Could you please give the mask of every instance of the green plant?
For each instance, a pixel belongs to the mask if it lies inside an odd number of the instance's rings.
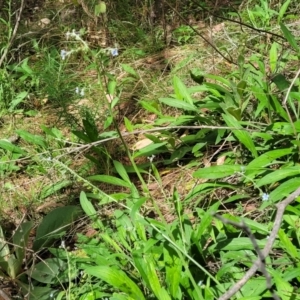
[[[62,272],[67,266],[65,262],[58,258],[52,258],[42,259],[36,254],[40,251],[51,246],[56,241],[63,238],[67,230],[74,222],[80,214],[80,209],[75,206],[68,206],[57,208],[44,217],[37,229],[33,243],[32,248],[28,248],[30,234],[33,230],[34,224],[32,221],[22,222],[11,237],[8,240],[0,226],[0,255],[1,277],[14,281],[22,290],[24,296],[25,294],[31,299],[48,299],[51,292],[56,292],[50,287],[41,287],[38,283],[49,284],[61,284],[66,281],[70,281],[70,276],[76,277],[77,273]],[[27,276],[31,278],[31,285],[28,285]],[[27,270],[23,270],[24,264]]]

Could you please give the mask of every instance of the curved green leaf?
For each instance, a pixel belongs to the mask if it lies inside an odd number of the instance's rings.
[[[237,165],[219,165],[221,166],[216,165],[218,166],[213,166],[205,168],[200,169],[193,173],[193,177],[198,178],[213,179],[217,179],[226,177],[232,175],[237,172],[243,172],[243,166]]]
[[[115,269],[107,266],[102,266],[100,267],[87,267],[85,270],[86,273],[101,279],[111,285],[115,288],[120,290],[128,295],[134,299],[144,300],[145,299],[143,294],[139,288],[127,275],[127,274],[120,270]]]
[[[248,149],[249,149],[254,157],[257,157],[258,155],[257,151],[253,142],[248,132],[244,130],[242,126],[239,123],[232,115],[228,115],[222,114],[223,118],[225,121],[227,125],[227,126],[236,128],[238,130],[232,130],[233,133],[242,144]]]
[[[268,174],[261,179],[257,182],[256,186],[259,187],[270,184],[275,183],[281,180],[291,176],[295,176],[300,174],[300,170],[299,166],[293,166],[295,167],[290,167],[282,169],[277,170]]]

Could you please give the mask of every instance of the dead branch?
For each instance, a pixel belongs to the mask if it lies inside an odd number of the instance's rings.
[[[245,231],[248,236],[249,237],[260,260],[261,264],[260,269],[266,279],[266,284],[267,288],[271,293],[273,297],[273,299],[277,300],[281,300],[280,299],[274,290],[272,284],[272,279],[266,268],[265,259],[267,257],[264,257],[251,230],[244,221],[243,221],[239,223],[234,222],[228,219],[226,219],[216,214],[215,217],[220,220],[225,224],[229,224],[239,228],[244,231]]]
[[[270,234],[268,241],[265,246],[261,253],[261,257],[258,257],[251,268],[247,271],[243,278],[241,279],[223,295],[217,300],[226,300],[231,299],[231,297],[237,293],[249,280],[262,266],[262,261],[269,255],[275,240],[280,229],[283,216],[286,207],[294,201],[294,199],[300,195],[300,186],[296,191],[291,194],[284,200],[277,204],[276,205],[277,211],[274,222],[273,228]]]

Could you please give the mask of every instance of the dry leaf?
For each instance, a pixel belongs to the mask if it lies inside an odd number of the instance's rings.
[[[147,138],[144,139],[139,141],[134,145],[133,144],[132,150],[139,150],[146,147],[147,146],[153,143],[153,141]]]
[[[227,156],[220,156],[217,160],[216,164],[219,165],[223,165],[225,161],[226,157]]]

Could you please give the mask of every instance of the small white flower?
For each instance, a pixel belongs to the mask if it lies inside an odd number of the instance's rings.
[[[62,60],[66,60],[65,59],[68,53],[66,50],[61,50],[61,53],[60,53]]]
[[[146,158],[151,162],[149,163],[152,163],[155,157],[155,155],[150,155],[152,156]]]
[[[78,94],[79,94],[79,90],[80,91],[78,87],[75,88],[75,93]]]
[[[268,201],[269,199],[269,194],[265,193],[263,193],[262,196],[262,201]]]
[[[66,248],[65,241],[63,239],[61,242],[61,248],[65,249]]]
[[[197,283],[199,284],[197,285],[201,287],[203,283],[203,281],[201,280]]]
[[[84,96],[84,89],[81,89],[80,94],[80,96]]]
[[[116,48],[111,48],[110,50],[111,54],[113,57],[118,56],[118,49]]]

